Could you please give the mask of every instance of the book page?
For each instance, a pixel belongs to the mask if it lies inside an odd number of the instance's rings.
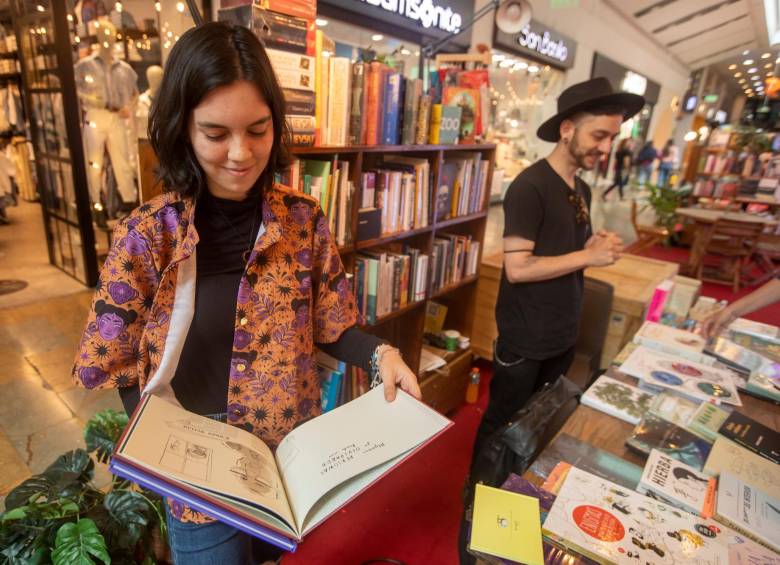
[[[397,391],[397,398],[391,404],[385,401],[382,387],[377,387],[348,403],[303,424],[288,434],[279,445],[276,456],[280,472],[284,479],[298,530],[302,531],[309,512],[319,499],[339,485],[415,448],[452,424],[449,420],[401,390]],[[345,486],[342,498],[345,502],[366,485]]]
[[[272,452],[259,438],[239,428],[194,414],[152,395],[136,417],[130,422],[131,428],[117,452],[117,456],[169,478],[228,497],[244,500],[273,512],[293,526],[294,521]]]

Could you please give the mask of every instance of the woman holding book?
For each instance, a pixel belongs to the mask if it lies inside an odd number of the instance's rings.
[[[115,228],[114,242],[102,270],[73,372],[76,382],[88,388],[118,388],[127,411],[133,410],[141,392],[158,395],[201,415],[208,415],[255,433],[273,449],[293,427],[320,414],[320,382],[316,371],[315,346],[339,359],[367,370],[374,386],[383,382],[386,400],[394,400],[396,385],[419,399],[417,379],[395,348],[357,328],[358,315],[348,280],[325,216],[315,199],[274,184],[274,177],[288,165],[283,95],[262,45],[248,29],[212,22],[185,32],[171,51],[164,76],[150,116],[149,137],[160,161],[158,173],[166,192],[139,207]],[[176,563],[246,563],[279,558],[278,549],[255,544],[244,534],[170,500],[167,508],[171,550]]]

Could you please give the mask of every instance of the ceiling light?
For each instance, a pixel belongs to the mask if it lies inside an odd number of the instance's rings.
[[[498,64],[502,68],[507,68],[513,66],[514,62],[510,59],[505,59]]]
[[[772,56],[770,52],[767,52],[761,55],[762,60],[763,59],[766,59]]]
[[[514,67],[517,70],[521,70],[528,69],[529,66],[527,62],[521,61],[517,63],[516,63]]]
[[[764,65],[764,68],[768,69],[772,68],[772,64],[770,63],[768,63]]]
[[[743,57],[745,55],[747,55],[749,54],[749,50],[744,50],[742,53]]]
[[[689,142],[695,140],[697,137],[697,133],[694,131],[690,131],[685,134],[684,139],[684,140]]]
[[[500,61],[504,59],[505,59],[505,55],[501,54],[495,54],[492,56],[492,60],[495,61]]]
[[[735,64],[730,64],[728,68],[729,70],[733,70],[737,68],[737,65]]]
[[[753,59],[746,59],[743,61],[743,65],[747,65],[745,66],[751,65],[755,62],[754,61]]]
[[[747,82],[745,78],[739,80],[739,84],[745,84]]]
[[[749,74],[750,73],[756,73],[758,69],[756,67],[752,67],[748,69]]]
[[[538,72],[540,70],[538,66],[534,65],[530,65],[527,70],[529,73],[534,74]]]
[[[384,38],[385,37],[381,34],[375,34],[370,38],[374,41],[382,41]]]
[[[738,72],[733,75],[735,76],[733,77],[738,78],[742,76],[742,73],[740,72]]]
[[[181,13],[183,13],[185,9],[185,6],[183,2],[177,2],[176,5],[176,9]]]
[[[328,20],[321,18],[317,18],[315,21],[316,25],[319,27],[324,27],[328,25]]]

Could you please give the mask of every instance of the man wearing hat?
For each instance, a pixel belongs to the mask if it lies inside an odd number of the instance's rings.
[[[586,267],[611,265],[619,256],[623,244],[616,235],[606,232],[592,233],[589,212],[591,193],[589,186],[575,174],[579,169],[593,170],[603,156],[610,153],[612,141],[619,133],[622,122],[641,110],[645,102],[641,96],[614,91],[606,78],[596,78],[568,87],[558,98],[558,113],[546,121],[537,131],[538,138],[557,144],[547,157],[533,164],[516,177],[507,191],[503,204],[505,216],[504,239],[504,266],[496,307],[498,334],[494,347],[494,374],[490,387],[490,399],[475,440],[473,462],[491,434],[507,423],[532,395],[546,383],[566,373],[574,357],[583,288],[583,271]],[[471,482],[479,481],[478,471],[472,468]],[[461,533],[461,560],[465,560]]]

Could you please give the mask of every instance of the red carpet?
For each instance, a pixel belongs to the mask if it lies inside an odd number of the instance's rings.
[[[487,386],[491,369],[489,363],[480,362],[482,375],[479,401],[474,405],[465,405],[449,416],[456,423],[440,437],[356,499],[337,515],[332,517],[309,535],[294,554],[286,555],[282,565],[358,565],[365,561],[382,557],[398,560],[408,565],[442,565],[457,564],[457,535],[462,508],[461,491],[470,459],[474,435],[487,402]]]
[[[313,531],[295,553],[284,557],[282,565],[359,565],[365,561],[382,557],[398,560],[408,565],[457,565],[457,537],[461,511],[461,490],[470,459],[474,435],[487,402],[487,387],[492,370],[490,363],[480,362],[482,380],[479,402],[475,405],[465,405],[449,416],[456,422],[448,431],[347,506],[344,510]],[[756,289],[744,289],[735,298],[729,286],[704,282],[703,295],[731,301]],[[682,263],[687,260],[687,249],[656,247],[644,254],[654,258]],[[780,304],[763,309],[747,317],[780,326]]]

